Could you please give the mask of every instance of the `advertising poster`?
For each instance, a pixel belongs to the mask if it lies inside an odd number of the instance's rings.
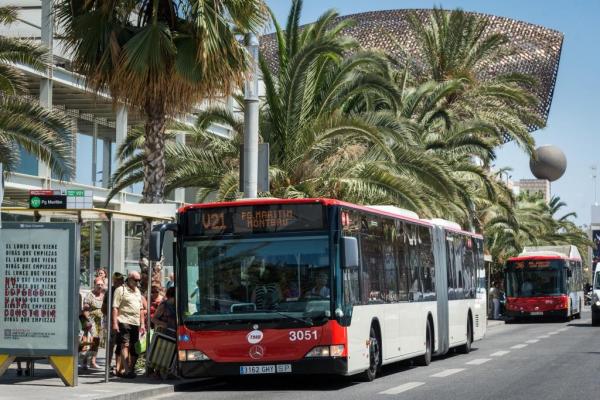
[[[75,227],[71,224],[41,224],[31,223],[15,224],[4,224],[0,232],[0,293],[2,297],[0,304],[0,353],[19,354],[27,353],[36,355],[69,353],[73,348],[73,308],[77,303],[73,289],[74,270],[73,241]]]
[[[599,262],[600,262],[600,230],[593,230],[592,233],[592,237],[594,245],[592,249],[593,253],[593,259],[594,263]]]

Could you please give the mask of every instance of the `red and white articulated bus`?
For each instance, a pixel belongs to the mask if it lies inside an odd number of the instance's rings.
[[[179,370],[183,377],[232,376],[259,374],[361,374],[364,380],[374,380],[382,365],[410,358],[428,366],[432,356],[446,353],[450,348],[457,347],[466,352],[470,351],[472,341],[483,338],[486,328],[485,279],[482,236],[463,231],[456,223],[440,220],[421,220],[415,213],[388,206],[360,206],[329,199],[258,199],[231,202],[190,205],[179,210],[177,223],[155,226],[151,238],[151,259],[159,259],[166,230],[175,230],[177,261],[178,347]]]
[[[551,246],[526,247],[519,256],[508,259],[505,270],[506,290],[506,314],[510,321],[524,317],[558,317],[568,320],[572,318],[580,318],[584,299],[583,286],[584,280],[581,257],[576,247],[571,245]]]

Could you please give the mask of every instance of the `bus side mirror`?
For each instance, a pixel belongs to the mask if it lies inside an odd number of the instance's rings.
[[[359,263],[358,244],[357,238],[353,237],[343,237],[343,268],[350,269],[359,267]]]
[[[149,248],[149,255],[150,261],[160,261],[162,257],[162,252],[165,233],[166,231],[170,231],[177,232],[177,224],[171,223],[169,224],[160,224],[154,226],[150,235]]]

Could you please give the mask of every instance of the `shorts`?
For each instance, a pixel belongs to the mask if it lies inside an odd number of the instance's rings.
[[[128,324],[118,322],[119,330],[117,334],[117,338],[116,343],[118,348],[121,349],[124,347],[127,347],[131,353],[135,353],[135,345],[139,340],[139,326]]]

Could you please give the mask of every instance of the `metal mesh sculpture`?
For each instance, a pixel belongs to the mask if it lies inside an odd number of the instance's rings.
[[[471,12],[469,14],[484,18],[488,23],[487,32],[503,33],[508,37],[513,48],[514,52],[498,63],[491,64],[482,70],[480,78],[492,77],[498,74],[508,72],[520,72],[535,77],[539,82],[536,93],[540,100],[537,110],[539,116],[546,122],[549,113],[556,81],[563,40],[563,34],[557,31],[532,24],[503,17]],[[428,9],[416,10],[399,9],[361,13],[340,17],[336,22],[346,19],[353,19],[357,24],[345,30],[344,34],[355,38],[363,48],[377,48],[399,59],[407,55],[414,60],[421,59],[420,49],[409,23],[409,14],[415,11],[422,20],[428,20],[433,10]],[[261,36],[261,51],[270,67],[277,69],[277,46],[275,34]],[[538,126],[529,126],[531,132],[537,130]],[[396,41],[389,37],[394,36]]]

